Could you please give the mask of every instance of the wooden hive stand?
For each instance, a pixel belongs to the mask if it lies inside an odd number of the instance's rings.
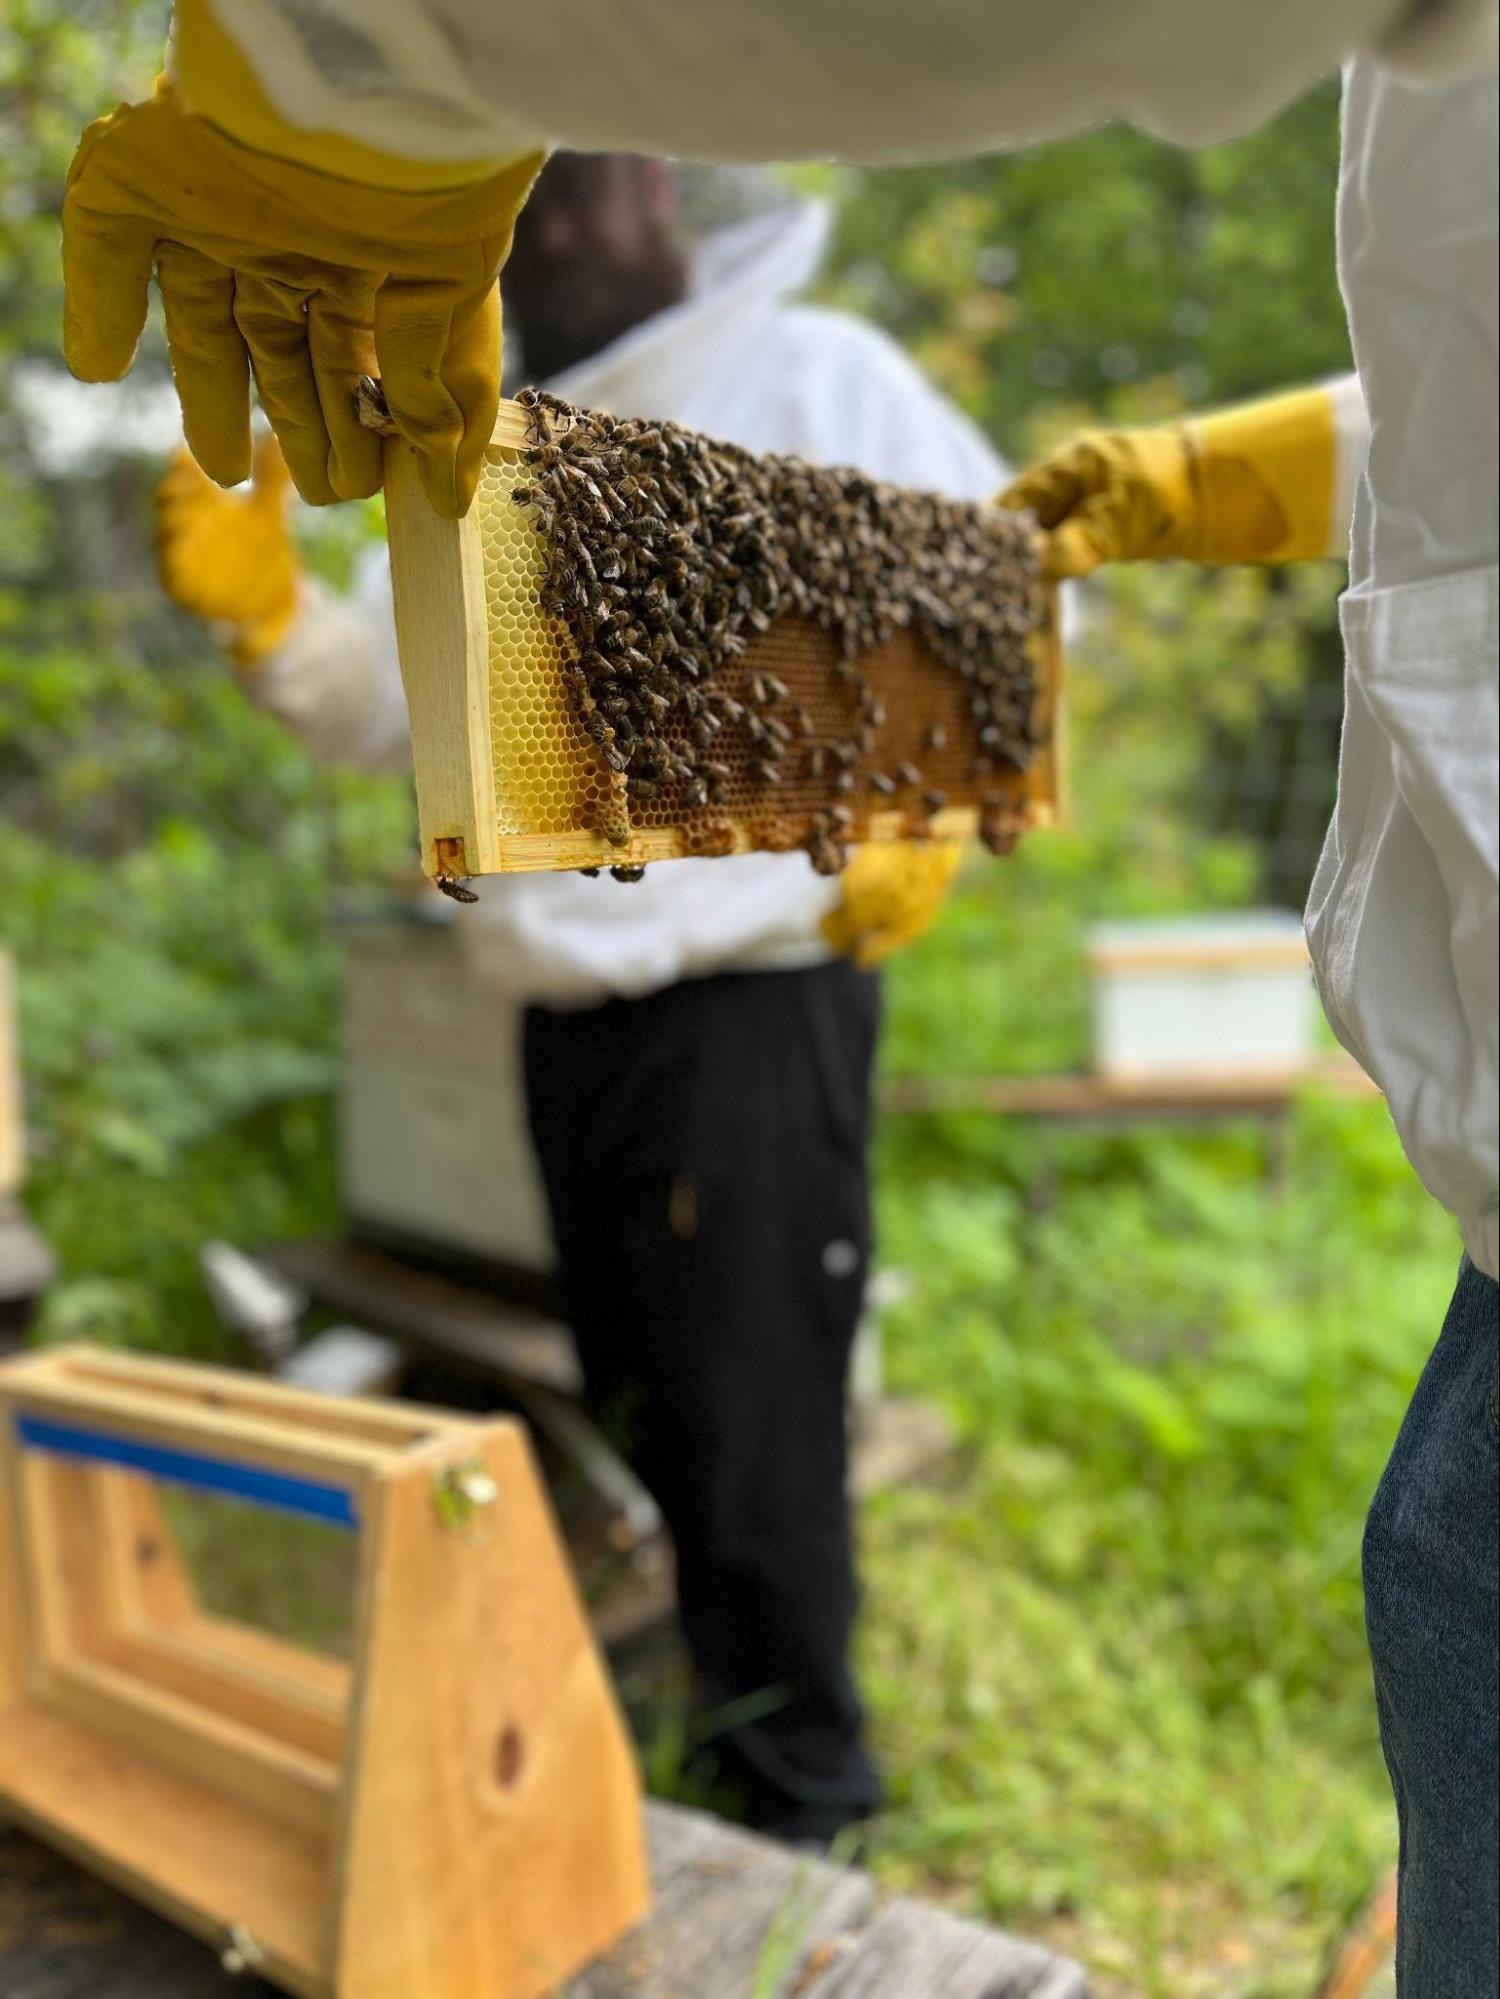
[[[277,1984],[308,1999],[539,1999],[643,1915],[648,1899],[638,1784],[627,1735],[593,1646],[519,1422],[461,1418],[397,1404],[325,1398],[212,1368],[134,1358],[79,1346],[31,1353],[0,1367],[0,1811]],[[350,1666],[203,1610],[159,1506],[157,1481],[320,1520],[359,1535],[353,1657]]]

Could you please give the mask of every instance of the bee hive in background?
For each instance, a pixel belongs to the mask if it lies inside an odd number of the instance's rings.
[[[398,637],[412,727],[424,864],[441,881],[521,869],[611,868],[628,877],[655,859],[803,848],[821,872],[837,871],[854,842],[978,833],[998,852],[1057,806],[1059,662],[1052,602],[1040,579],[1038,537],[1024,516],[892,488],[859,475],[724,446],[675,426],[629,422],[530,396],[502,406],[472,509],[462,522],[441,521],[423,499],[409,448],[388,443],[386,487]]]

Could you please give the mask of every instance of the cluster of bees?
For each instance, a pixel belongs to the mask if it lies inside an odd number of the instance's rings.
[[[868,674],[869,657],[901,630],[915,630],[937,662],[962,679],[971,790],[987,845],[1008,851],[1020,827],[1012,780],[1035,753],[1034,678],[1029,642],[1041,614],[1037,536],[1027,517],[888,486],[855,472],[745,451],[672,424],[617,419],[526,390],[531,433],[514,499],[534,510],[548,551],[541,592],[543,610],[565,629],[564,670],[580,720],[612,774],[617,809],[597,829],[618,846],[629,841],[631,818],[668,798],[694,852],[727,852],[734,838],[723,813],[731,786],[742,803],[745,780],[769,810],[790,787],[821,802],[796,814],[758,811],[758,845],[805,848],[819,872],[837,872],[865,811],[898,800],[918,834],[949,801],[909,757],[887,768],[878,755],[886,710]],[[831,736],[776,673],[756,667],[756,655],[730,670],[780,619],[807,620],[834,639],[832,674],[845,720]],[[933,722],[923,739],[932,751],[948,750],[948,728]]]

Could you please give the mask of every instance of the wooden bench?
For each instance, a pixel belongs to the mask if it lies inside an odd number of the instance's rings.
[[[1087,1999],[1084,1973],[1070,1960],[908,1899],[880,1899],[868,1875],[798,1855],[701,1814],[654,1802],[648,1809],[655,1896],[652,1917],[567,1988],[566,1999]],[[19,1833],[0,1829],[0,1992],[8,1999],[256,1999],[270,1988],[226,1972],[207,1948]]]

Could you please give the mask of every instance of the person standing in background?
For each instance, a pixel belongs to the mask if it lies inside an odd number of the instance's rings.
[[[798,1842],[825,1843],[880,1803],[848,1655],[856,1605],[845,1443],[846,1378],[871,1254],[866,1152],[879,995],[869,964],[932,920],[957,856],[942,844],[858,854],[840,881],[816,876],[803,853],[657,864],[632,886],[568,873],[486,878],[458,933],[495,997],[526,1003],[525,1094],[557,1243],[561,1310],[576,1336],[591,1406],[613,1425],[662,1507],[676,1547],[681,1618],[721,1763],[757,1826]],[[819,268],[829,216],[758,176],[719,176],[713,186],[757,210],[684,248],[674,171],[650,158],[555,156],[518,223],[504,296],[527,376],[576,404],[684,424],[755,450],[779,450],[971,500],[993,497],[1007,472],[985,440],[882,334],[850,317],[793,301]],[[224,627],[248,691],[325,756],[398,766],[409,754],[384,547],[374,552],[347,601],[298,573],[287,520],[287,476],[269,439],[250,493],[226,496],[183,457],[163,480],[157,517],[161,575],[177,602]]]

